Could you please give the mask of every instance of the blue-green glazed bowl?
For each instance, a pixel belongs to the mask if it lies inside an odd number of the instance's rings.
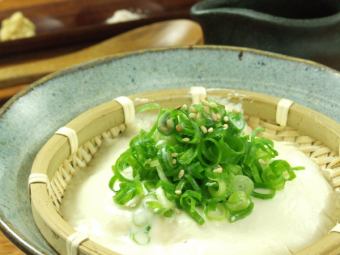
[[[208,88],[234,88],[260,92],[280,97],[285,97],[323,113],[340,122],[340,74],[330,68],[311,62],[275,54],[241,48],[221,47],[199,47],[139,52],[103,59],[53,74],[35,83],[31,87],[8,102],[0,111],[0,226],[7,236],[28,254],[55,254],[54,250],[48,245],[37,229],[32,218],[27,182],[33,160],[37,152],[53,133],[81,113],[95,106],[119,96],[165,88],[176,87],[204,86]]]
[[[340,1],[336,0],[235,0],[205,0],[199,2],[191,8],[191,16],[200,23],[203,29],[206,44],[227,45],[231,45],[255,48],[313,60],[325,64],[334,68],[340,69]]]

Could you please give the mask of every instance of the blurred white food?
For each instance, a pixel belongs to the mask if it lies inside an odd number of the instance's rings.
[[[22,38],[26,38],[35,36],[35,32],[36,28],[34,24],[20,12],[16,12],[13,14],[8,18],[3,20],[1,25],[0,36],[0,40],[3,41],[13,40]]]
[[[133,20],[137,20],[142,18],[146,16],[145,15],[140,13],[132,12],[128,10],[124,9],[122,9],[114,12],[114,14],[109,18],[106,21],[107,24],[112,24],[116,23],[129,21]]]

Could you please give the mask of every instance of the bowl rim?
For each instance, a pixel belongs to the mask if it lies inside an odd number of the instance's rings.
[[[224,0],[204,0],[197,3],[191,7],[190,12],[193,17],[197,17],[205,15],[220,15],[229,14],[241,16],[249,18],[253,20],[261,21],[279,26],[284,26],[298,28],[318,28],[333,25],[336,23],[340,22],[340,10],[335,14],[323,17],[306,19],[296,19],[277,16],[270,14],[258,11],[252,9],[240,8],[235,8],[223,7],[221,8],[213,7],[215,3],[227,2]],[[211,8],[207,9],[201,8],[205,6],[209,7],[211,4]]]
[[[312,67],[325,71],[337,76],[340,81],[340,72],[330,67],[313,61],[281,54],[244,47],[230,46],[206,45],[202,45],[200,46],[188,46],[184,47],[162,48],[147,50],[142,50],[108,56],[74,66],[50,74],[36,81],[7,101],[0,109],[0,119],[13,104],[22,97],[29,93],[32,90],[43,85],[48,81],[60,76],[66,75],[80,69],[84,69],[108,62],[113,60],[117,60],[128,57],[141,55],[145,53],[153,53],[169,51],[202,49],[238,52],[240,54],[247,53],[259,56],[263,56],[278,60],[283,60],[287,62],[293,62],[306,65]],[[0,229],[8,239],[12,241],[17,247],[28,254],[41,255],[45,255],[39,251],[36,246],[30,243],[21,235],[17,234],[16,230],[9,221],[8,222],[0,209]]]

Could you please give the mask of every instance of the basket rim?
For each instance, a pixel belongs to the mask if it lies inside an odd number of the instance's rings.
[[[222,88],[218,88],[214,89],[207,89],[208,96],[216,96],[221,97],[232,94],[234,98],[239,98],[240,95],[244,96],[242,100],[246,101],[250,101],[250,105],[255,102],[265,104],[269,107],[276,108],[280,98],[260,93],[243,90],[228,89]],[[307,119],[313,116],[314,120],[318,119],[318,123],[323,127],[334,133],[337,145],[340,137],[340,127],[337,122],[327,116],[307,107],[295,103],[290,109],[297,115],[305,113]],[[159,93],[163,93],[163,97],[158,94],[156,101],[163,101],[175,99],[190,99],[190,92],[188,88],[172,89],[163,89],[143,92],[129,96],[133,100],[137,98],[152,98],[153,95]],[[94,111],[103,108],[103,106],[109,106],[112,107],[112,111],[117,111],[118,107],[121,111],[122,107],[116,103],[113,108],[111,103],[113,102],[109,101],[87,110],[76,117],[64,126],[74,126],[77,133],[81,129],[86,128],[86,126],[82,126],[77,123],[78,119],[83,119],[90,115]],[[60,220],[62,220],[63,225],[71,228],[75,231],[71,225],[59,215]],[[94,241],[90,240],[91,246],[102,247],[102,246]],[[37,212],[44,222],[44,215],[41,215],[41,209],[37,208]],[[35,199],[36,193],[32,191],[31,194],[32,201]],[[86,246],[88,252],[89,245],[88,247],[86,244],[79,246],[83,248]],[[48,145],[46,143],[41,149],[38,154]],[[47,141],[49,141],[56,135],[54,135]],[[45,221],[45,223],[50,227],[49,223]],[[59,140],[66,138],[59,137]],[[289,127],[289,117],[287,125]],[[275,120],[275,115],[274,117],[271,121]],[[135,103],[136,107],[139,103]],[[340,153],[337,150],[336,153]],[[34,161],[38,159],[36,157]],[[45,187],[46,192],[47,194],[47,190]]]

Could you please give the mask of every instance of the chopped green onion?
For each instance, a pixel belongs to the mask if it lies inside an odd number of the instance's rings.
[[[149,231],[143,230],[138,230],[138,231],[131,233],[131,239],[137,243],[137,244],[141,245],[145,245],[149,243],[150,241],[150,236],[148,232]]]
[[[249,136],[243,132],[246,123],[241,112],[227,112],[224,106],[215,102],[203,100],[201,104],[196,104],[175,109],[160,109],[158,105],[153,103],[140,107],[139,111],[159,109],[158,119],[150,131],[142,131],[131,140],[129,148],[121,154],[113,168],[114,174],[109,183],[109,187],[114,191],[114,201],[120,205],[132,207],[137,206],[143,201],[144,209],[164,217],[172,217],[177,210],[182,210],[199,224],[203,224],[206,219],[215,220],[227,219],[232,222],[242,219],[251,213],[254,207],[253,198],[268,199],[273,198],[278,191],[282,190],[287,182],[296,178],[295,169],[300,171],[301,167],[291,167],[287,161],[274,159],[278,154],[271,140],[258,136],[262,129],[255,129]],[[133,233],[132,238],[139,243],[145,243],[149,242],[148,232],[145,237],[145,231]],[[150,223],[139,214],[135,214],[133,220],[136,226],[144,226]]]
[[[213,201],[209,201],[205,209],[205,213],[208,219],[215,220],[223,220],[226,218],[226,214],[227,212],[225,206],[221,203],[217,203]]]
[[[133,217],[132,218],[135,225],[140,227],[149,224],[150,220],[149,212],[147,210],[143,209],[138,209],[133,213]]]
[[[264,199],[270,199],[274,197],[276,192],[274,189],[266,188],[260,186],[258,187],[257,187],[253,190],[252,195],[253,196],[257,198]]]
[[[243,191],[236,191],[232,193],[228,199],[227,203],[227,208],[232,212],[239,212],[244,210],[249,207],[250,203],[251,205],[251,200],[249,196]]]
[[[230,185],[231,190],[236,191],[242,191],[246,193],[248,195],[250,195],[254,189],[254,184],[252,180],[248,177],[244,175],[237,175],[233,177],[232,177]]]

